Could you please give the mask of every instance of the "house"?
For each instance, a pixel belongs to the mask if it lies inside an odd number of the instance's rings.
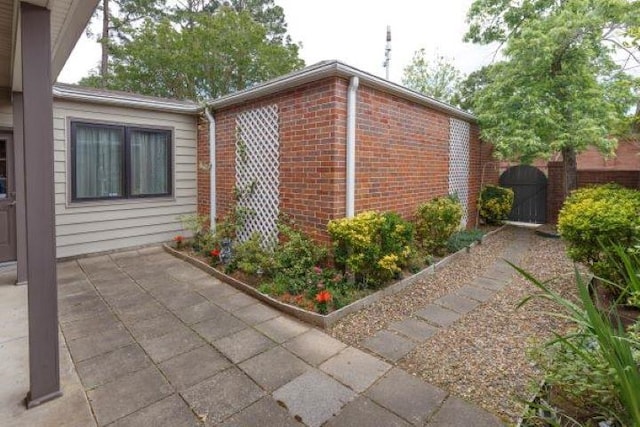
[[[326,224],[329,220],[352,215],[366,210],[395,211],[410,218],[419,204],[438,196],[457,194],[464,208],[464,222],[471,227],[476,222],[476,201],[481,179],[481,163],[491,156],[491,148],[479,140],[478,126],[473,115],[337,61],[325,61],[259,85],[208,102],[206,114],[198,124],[198,212],[219,221],[231,212],[236,202],[250,212],[241,237],[257,232],[274,237],[276,222],[280,214],[287,214],[303,229],[317,239],[327,240]]]

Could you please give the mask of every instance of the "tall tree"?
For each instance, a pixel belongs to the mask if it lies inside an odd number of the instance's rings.
[[[446,103],[451,103],[456,97],[459,85],[462,80],[462,74],[452,63],[448,58],[438,55],[432,61],[428,58],[424,48],[415,52],[411,63],[405,67],[402,79],[403,85],[409,88]]]
[[[192,14],[189,25],[181,27],[168,18],[157,21],[147,20],[132,33],[131,41],[113,47],[112,76],[107,87],[145,94],[183,99],[209,99],[242,89],[302,67],[304,63],[298,56],[298,45],[291,43],[278,43],[269,39],[266,27],[255,21],[248,11],[239,12],[229,7],[223,7],[212,13],[204,12]],[[93,83],[89,78],[84,83]]]
[[[614,60],[615,51],[622,46],[620,40],[625,28],[638,20],[638,10],[636,2],[623,0],[523,0],[517,3],[506,0],[474,0],[468,15],[470,27],[465,39],[479,43],[501,42],[504,47],[502,53],[505,59],[491,67],[488,74],[488,82],[475,97],[475,106],[481,127],[482,136],[493,144],[499,156],[528,162],[536,158],[546,158],[557,152],[563,153],[565,194],[577,187],[577,154],[592,144],[607,154],[612,152],[617,144],[611,133],[616,130],[630,105],[632,80]]]

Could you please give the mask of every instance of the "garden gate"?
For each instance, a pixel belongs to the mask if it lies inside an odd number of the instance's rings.
[[[535,223],[546,223],[547,179],[544,173],[535,167],[527,165],[519,165],[508,168],[500,177],[499,182],[501,186],[514,190],[514,204],[508,218],[512,221]]]

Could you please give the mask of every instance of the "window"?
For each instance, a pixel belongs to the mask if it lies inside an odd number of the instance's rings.
[[[171,144],[172,136],[171,131],[133,127],[76,122],[71,123],[72,200],[76,201],[166,196],[171,194]]]

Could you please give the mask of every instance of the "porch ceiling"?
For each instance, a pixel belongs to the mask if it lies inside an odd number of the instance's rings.
[[[25,1],[51,10],[51,31],[52,83],[56,79],[97,5],[98,0],[30,0]],[[18,26],[18,12],[20,0],[0,0],[0,88],[10,88],[18,91],[22,89],[22,76],[20,52],[20,32]]]

